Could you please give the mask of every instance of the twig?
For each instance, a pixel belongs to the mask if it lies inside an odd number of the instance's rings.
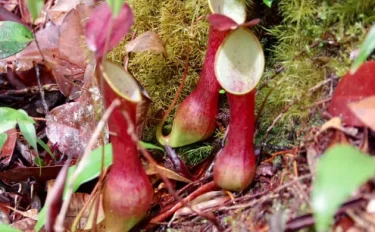
[[[115,99],[107,109],[104,113],[88,143],[86,147],[83,155],[75,170],[70,179],[63,204],[59,214],[56,220],[56,228],[58,228],[57,232],[64,232],[64,221],[69,205],[73,192],[74,183],[77,178],[86,167],[87,163],[90,158],[90,153],[98,138],[101,134],[101,132],[105,126],[108,119],[112,112],[116,107],[120,106],[121,103],[119,99]]]
[[[36,75],[37,82],[38,84],[39,90],[41,97],[42,104],[44,108],[44,113],[47,114],[48,114],[48,106],[45,99],[45,95],[43,87],[41,83],[40,76],[40,70],[38,65],[35,65]]]
[[[297,182],[307,179],[310,179],[312,176],[312,174],[307,174],[305,175],[304,175],[294,179],[283,185],[278,187],[274,190],[273,190],[266,195],[260,198],[248,203],[235,205],[234,206],[224,207],[223,207],[218,210],[225,210],[240,209],[247,208],[251,207],[260,202],[263,202],[269,199],[275,198],[276,197],[275,194],[276,193],[284,189],[289,187]]]

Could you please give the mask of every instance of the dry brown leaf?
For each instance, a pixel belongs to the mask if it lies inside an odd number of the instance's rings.
[[[348,106],[352,113],[359,119],[367,126],[372,130],[375,131],[375,96],[372,96],[356,102],[349,103]]]
[[[17,213],[23,216],[24,217],[32,219],[36,221],[37,221],[38,217],[38,209],[32,209],[25,211],[21,211],[16,209],[12,207],[8,207],[8,208]]]
[[[187,183],[191,183],[192,181],[176,173],[171,170],[166,168],[159,165],[157,165],[157,167],[159,170],[166,178],[175,180]],[[147,175],[157,175],[158,173],[156,167],[150,164],[146,165],[148,166],[144,166],[144,168],[146,172]]]
[[[332,118],[328,121],[323,124],[320,129],[318,133],[316,134],[315,139],[323,132],[329,129],[335,129],[344,132],[344,133],[349,135],[354,136],[357,134],[358,130],[354,128],[350,128],[344,127],[342,126],[342,122],[341,118],[337,117],[333,117],[335,118]]]
[[[24,232],[34,232],[34,228],[36,223],[36,221],[30,218],[25,218],[20,220],[19,220],[15,222],[12,224],[10,225],[14,228],[20,230]]]
[[[166,51],[164,47],[163,43],[159,35],[152,31],[148,31],[143,33],[136,38],[125,45],[126,51],[126,52],[130,53],[131,52],[136,52],[153,51],[158,53],[162,53],[165,57],[166,55]]]

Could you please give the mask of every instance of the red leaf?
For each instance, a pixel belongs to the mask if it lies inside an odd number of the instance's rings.
[[[328,112],[333,116],[337,116],[342,117],[344,123],[350,126],[356,126],[361,127],[365,125],[351,112],[348,106],[349,103],[357,101],[370,96],[375,95],[375,61],[369,61],[364,63],[357,71],[357,72],[352,75],[349,73],[344,76],[336,88],[329,107]]]
[[[17,130],[13,128],[14,129],[11,129],[6,132],[8,137],[2,148],[1,150],[0,148],[0,154],[1,152],[0,158],[1,164],[5,165],[3,166],[8,166],[13,154],[17,138]]]
[[[216,29],[220,31],[232,30],[236,29],[239,25],[232,19],[224,15],[220,14],[212,14],[208,16],[208,20],[210,24],[211,25]]]
[[[110,8],[106,2],[96,7],[93,13],[89,19],[85,27],[85,35],[87,43],[89,49],[95,52],[97,58],[104,56],[106,39],[108,32],[110,29],[110,25],[112,25],[110,38],[109,41],[107,51],[111,50],[115,45],[119,43],[122,39],[128,32],[130,28],[133,24],[133,14],[131,8],[126,4],[124,4],[118,16],[114,20],[112,17],[112,13]]]

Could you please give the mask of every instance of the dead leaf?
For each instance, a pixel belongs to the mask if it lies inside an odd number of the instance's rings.
[[[10,225],[14,228],[20,230],[24,232],[34,232],[34,228],[36,223],[36,221],[30,218],[25,218],[20,220],[19,220],[15,222],[12,224]]]
[[[343,128],[341,118],[337,117],[335,117],[326,122],[322,125],[319,131],[315,136],[315,141],[319,135],[323,132],[329,129],[334,129],[339,130],[351,136],[355,136],[357,134],[358,130],[354,128],[350,128],[344,127]]]
[[[191,183],[192,181],[174,172],[173,171],[159,165],[156,167],[150,164],[146,165],[148,166],[144,166],[144,168],[146,172],[147,175],[158,175],[157,169],[159,169],[159,170],[166,178],[175,180],[187,183]]]
[[[62,167],[61,165],[57,165],[55,166],[31,167],[23,168],[15,168],[2,172],[0,172],[0,179],[4,179],[10,182],[15,182],[26,181],[29,177],[33,177],[34,178],[38,181],[46,181],[51,179],[55,179],[57,175]]]
[[[47,11],[50,18],[55,24],[57,23],[60,17],[64,16],[64,14],[74,9],[80,4],[92,7],[94,5],[94,1],[92,0],[58,0],[56,4],[51,8]]]
[[[174,170],[178,172],[180,174],[189,179],[193,178],[192,177],[190,172],[183,161],[182,161],[176,153],[169,145],[165,145],[165,150],[168,157],[169,158],[173,165]]]
[[[143,33],[136,38],[125,45],[126,51],[127,53],[134,52],[155,51],[153,52],[162,53],[165,57],[167,56],[165,48],[161,39],[159,35],[156,33],[152,31],[148,31]]]
[[[17,213],[23,216],[24,217],[32,219],[36,221],[38,220],[38,210],[36,209],[31,209],[24,212],[25,211],[21,211],[17,209],[10,207],[8,207],[8,208]]]
[[[375,96],[371,96],[371,97],[366,98],[357,102],[353,102],[348,104],[348,106],[351,111],[357,118],[363,122],[365,126],[369,127],[371,130],[375,131]]]

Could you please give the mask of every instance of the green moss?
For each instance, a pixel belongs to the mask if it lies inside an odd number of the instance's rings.
[[[332,5],[328,5],[326,1],[310,0],[285,0],[278,3],[279,11],[283,18],[281,23],[266,30],[269,35],[277,41],[271,48],[266,47],[268,55],[267,60],[266,71],[263,79],[264,83],[273,75],[275,67],[284,67],[284,71],[268,83],[268,87],[262,89],[258,95],[257,102],[258,108],[272,87],[275,87],[267,102],[260,120],[260,138],[264,135],[266,130],[286,106],[293,102],[297,102],[283,116],[273,129],[268,137],[267,142],[285,146],[295,144],[299,141],[291,139],[292,135],[304,130],[303,126],[314,123],[310,120],[319,120],[308,107],[328,93],[328,85],[306,95],[309,89],[315,86],[320,82],[334,75],[341,76],[346,73],[351,64],[350,53],[359,46],[365,35],[365,28],[374,16],[375,3],[365,0],[358,0],[337,1]]]

